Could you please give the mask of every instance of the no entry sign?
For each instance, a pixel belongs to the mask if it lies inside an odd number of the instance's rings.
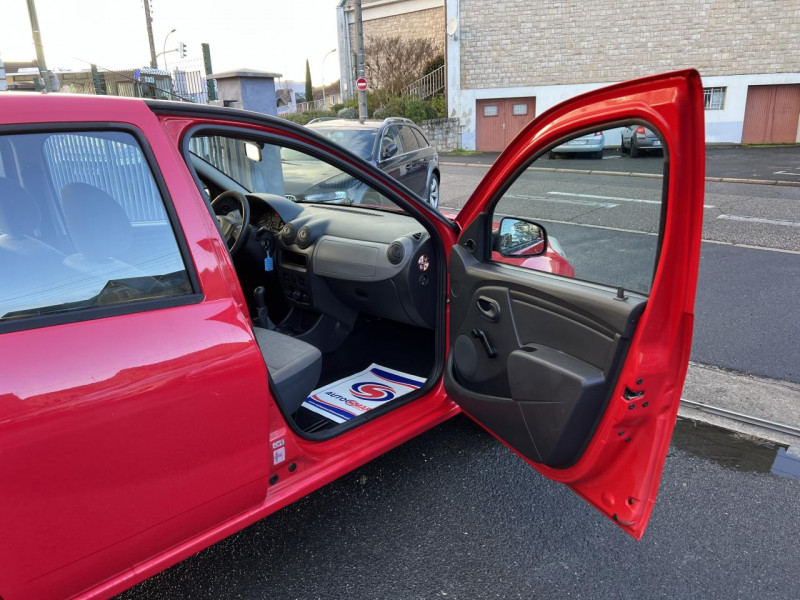
[[[367,80],[363,77],[359,77],[356,82],[356,85],[359,91],[365,91],[367,88]]]

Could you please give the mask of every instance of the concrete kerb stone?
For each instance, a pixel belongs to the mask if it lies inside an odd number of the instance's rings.
[[[544,167],[530,167],[529,170],[533,171],[563,173],[590,174],[606,176],[622,176],[648,178],[663,178],[662,174],[630,172],[605,171],[597,170],[556,168]],[[777,180],[750,179],[719,177],[704,177],[705,181],[710,182],[765,185],[795,186],[800,187],[800,182]],[[479,163],[441,162],[440,166],[457,167],[479,167],[487,169],[491,167],[491,164]]]

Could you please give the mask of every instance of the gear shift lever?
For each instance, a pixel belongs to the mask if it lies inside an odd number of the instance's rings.
[[[275,324],[269,319],[265,296],[265,288],[262,286],[257,286],[254,291],[254,301],[256,312],[256,320],[259,326],[266,329],[275,330]]]

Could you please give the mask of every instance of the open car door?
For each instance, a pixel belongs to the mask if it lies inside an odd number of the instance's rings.
[[[704,179],[704,128],[701,78],[697,72],[689,69],[602,88],[560,104],[532,121],[500,156],[457,217],[462,232],[450,255],[449,354],[444,377],[447,393],[464,411],[546,476],[567,485],[638,540],[642,535],[651,513],[675,421],[689,358],[701,237]],[[663,146],[663,174],[635,180],[655,187],[656,200],[619,199],[612,202],[587,201],[608,196],[575,192],[552,197],[576,196],[594,211],[610,207],[638,205],[655,209],[657,226],[641,235],[652,241],[653,255],[645,293],[596,282],[576,267],[576,279],[527,267],[518,258],[542,253],[548,242],[544,227],[565,226],[564,221],[537,219],[535,212],[547,204],[531,202],[533,223],[513,219],[506,228],[507,212],[496,209],[499,200],[509,193],[509,188],[523,176],[533,179],[561,169],[528,169],[532,162],[553,149],[576,150],[563,144],[594,144],[588,132],[613,131],[632,123],[656,132]],[[582,235],[615,229],[585,220],[580,225]],[[504,243],[512,245],[505,261],[498,259]],[[598,251],[585,243],[579,252],[587,254]],[[575,178],[593,171],[583,170]]]

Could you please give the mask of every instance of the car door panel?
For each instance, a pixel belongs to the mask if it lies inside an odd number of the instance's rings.
[[[610,86],[565,102],[534,119],[499,157],[456,218],[463,232],[450,254],[450,352],[444,378],[446,391],[466,412],[545,475],[568,486],[637,539],[642,536],[652,510],[677,411],[689,356],[702,220],[704,160],[702,85],[697,71],[680,71]],[[558,144],[592,130],[608,129],[633,120],[660,132],[665,145],[666,166],[656,269],[649,297],[624,290],[492,262],[491,213],[496,203],[531,162]],[[479,305],[481,296],[496,302],[499,318],[489,319]]]
[[[238,295],[231,293],[232,267],[201,199],[153,113],[142,103],[116,113],[114,103],[99,111],[80,111],[74,99],[75,110],[63,109],[57,116],[72,122],[69,126],[41,124],[37,132],[78,128],[81,121],[102,121],[83,125],[84,130],[107,130],[123,118],[138,125],[145,155],[168,211],[181,216],[162,226],[179,232],[187,267],[195,272],[200,286],[190,294],[166,299],[162,304],[132,303],[116,313],[102,307],[90,315],[78,310],[56,315],[53,322],[30,325],[25,320],[7,321],[14,329],[0,332],[0,478],[1,482],[0,593],[5,599],[68,597],[114,576],[263,502],[267,488],[268,429],[267,414],[269,391],[266,369]],[[134,226],[133,243],[153,245],[154,226]],[[138,261],[136,247],[124,258]]]
[[[525,420],[530,436],[521,453],[531,460],[553,467],[562,467],[574,461],[585,446],[590,431],[596,424],[610,392],[611,384],[632,336],[634,325],[646,304],[644,297],[623,304],[606,290],[595,289],[589,284],[579,290],[554,276],[480,262],[462,247],[455,247],[451,253],[450,273],[453,295],[466,300],[453,303],[451,310],[450,344],[453,349],[448,371],[449,383],[456,382],[485,397],[493,397],[495,407],[505,397],[517,407],[506,414]],[[480,305],[488,300],[495,302],[497,315],[494,319],[487,318]],[[477,332],[482,332],[495,354],[491,357]],[[466,410],[478,403],[462,398]]]

